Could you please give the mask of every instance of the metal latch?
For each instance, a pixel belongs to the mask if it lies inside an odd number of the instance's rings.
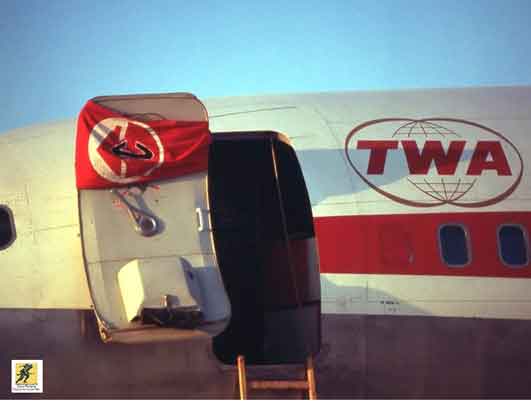
[[[137,207],[132,205],[125,197],[121,192],[114,188],[109,191],[117,197],[124,204],[127,209],[128,213],[133,221],[135,230],[140,234],[147,237],[155,235],[158,231],[159,225],[156,218],[150,214],[142,210]]]

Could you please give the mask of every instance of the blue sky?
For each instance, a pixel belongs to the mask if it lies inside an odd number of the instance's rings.
[[[476,0],[280,1],[132,1],[0,0],[0,132],[24,125],[76,116],[87,99],[100,95],[134,93],[189,91],[202,98],[217,96],[367,89],[380,89],[531,84],[531,0]]]

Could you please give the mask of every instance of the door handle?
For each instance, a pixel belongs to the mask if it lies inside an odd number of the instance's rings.
[[[197,218],[198,226],[198,232],[202,232],[204,229],[204,221],[203,216],[202,209],[198,207],[198,208],[195,209]]]

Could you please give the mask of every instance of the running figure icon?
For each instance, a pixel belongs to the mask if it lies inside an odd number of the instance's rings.
[[[32,364],[26,363],[19,372],[18,375],[19,375],[17,379],[16,384],[18,384],[21,380],[25,380],[23,381],[25,384],[30,377],[30,373],[29,372],[32,368]]]

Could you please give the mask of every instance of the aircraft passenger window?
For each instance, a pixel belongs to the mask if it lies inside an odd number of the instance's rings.
[[[0,251],[8,247],[14,241],[15,235],[14,225],[12,215],[9,209],[4,206],[0,206]]]
[[[528,264],[528,255],[527,236],[522,227],[517,225],[502,225],[498,231],[498,244],[501,260],[507,265],[513,267],[520,267]]]
[[[469,263],[470,259],[468,241],[468,236],[463,226],[454,224],[452,225],[444,225],[439,228],[439,242],[442,259],[449,267],[463,267]]]

